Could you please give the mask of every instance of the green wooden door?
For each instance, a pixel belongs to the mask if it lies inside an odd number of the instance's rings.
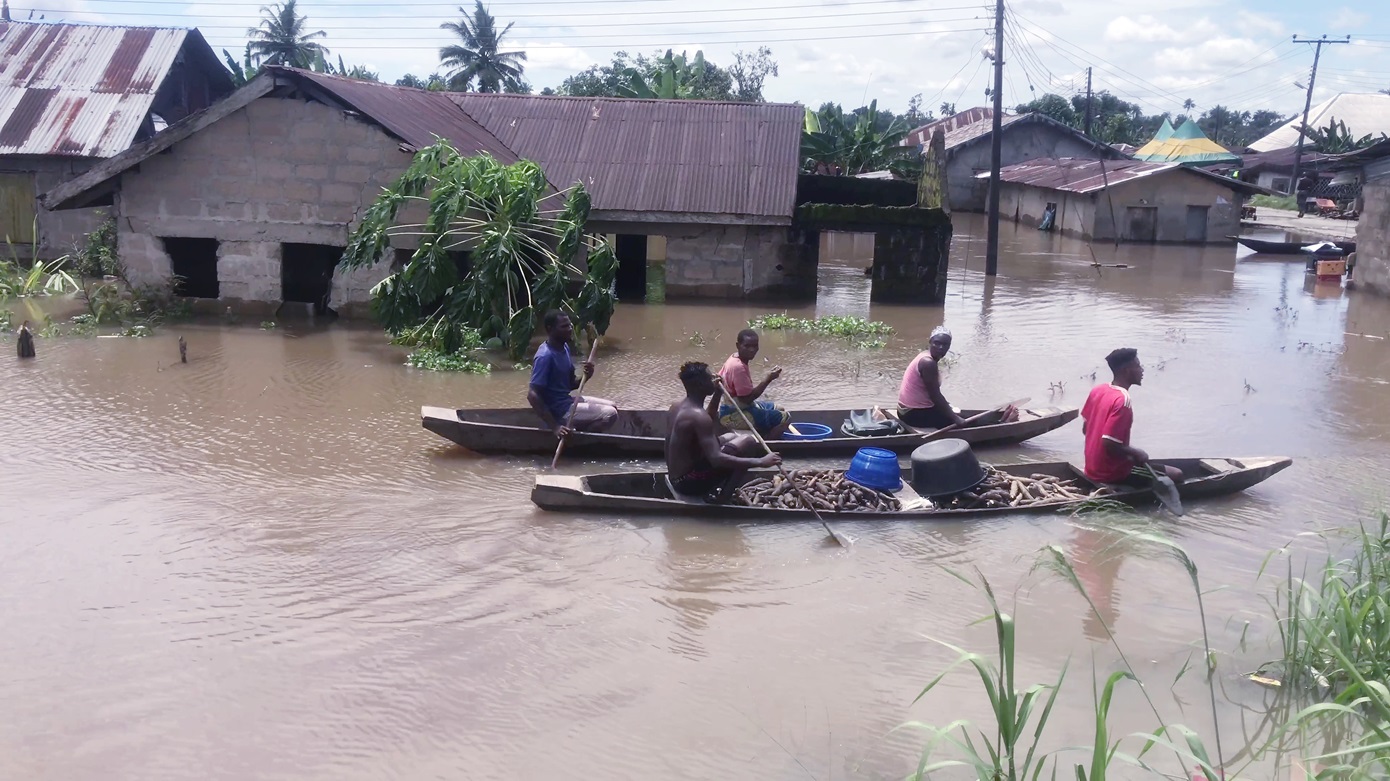
[[[27,173],[0,173],[0,241],[5,241],[17,245],[30,245],[34,240],[34,232],[36,212],[34,176]]]

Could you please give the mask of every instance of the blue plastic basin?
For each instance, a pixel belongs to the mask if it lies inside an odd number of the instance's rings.
[[[792,424],[800,433],[794,433],[789,429],[780,437],[785,440],[818,440],[830,437],[833,433],[831,427],[822,424],[806,422]]]
[[[899,490],[902,486],[901,473],[896,454],[885,449],[866,447],[858,450],[853,458],[845,476],[849,480],[870,489],[890,492]]]

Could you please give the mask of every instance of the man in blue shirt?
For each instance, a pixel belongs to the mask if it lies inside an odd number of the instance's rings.
[[[563,439],[569,432],[568,419],[575,400],[570,393],[580,385],[570,353],[569,345],[573,336],[573,327],[568,315],[555,309],[545,314],[543,322],[548,338],[535,353],[527,397],[529,404],[546,426]],[[613,426],[617,419],[617,408],[613,401],[590,396],[580,396],[575,407],[571,426],[577,431],[604,431]],[[583,368],[586,379],[592,377],[594,370],[593,362],[584,361]]]

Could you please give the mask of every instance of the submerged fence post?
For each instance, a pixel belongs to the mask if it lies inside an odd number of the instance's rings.
[[[36,358],[33,335],[29,328],[29,321],[24,320],[18,332],[17,349],[19,359]]]

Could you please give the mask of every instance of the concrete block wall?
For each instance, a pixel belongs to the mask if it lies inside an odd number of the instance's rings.
[[[794,296],[806,294],[805,279],[810,278],[809,297],[815,294],[815,246],[805,247],[790,241],[790,228],[782,226],[727,225],[683,225],[666,229],[665,293],[669,298],[716,297],[749,298]]]
[[[262,98],[177,144],[169,154],[156,155],[122,177],[118,231],[122,258],[143,283],[167,280],[170,267],[158,237],[218,238],[220,288],[225,299],[278,302],[281,296],[280,244],[289,242],[344,246],[367,206],[410,164],[411,154],[400,151],[398,142],[373,124],[322,104],[290,99]],[[370,270],[335,276],[331,304],[336,308],[366,301],[370,288],[390,271],[385,262]]]
[[[1358,222],[1356,236],[1357,248],[1354,275],[1357,285],[1382,295],[1390,296],[1390,181],[1365,184],[1363,188],[1364,209]]]

